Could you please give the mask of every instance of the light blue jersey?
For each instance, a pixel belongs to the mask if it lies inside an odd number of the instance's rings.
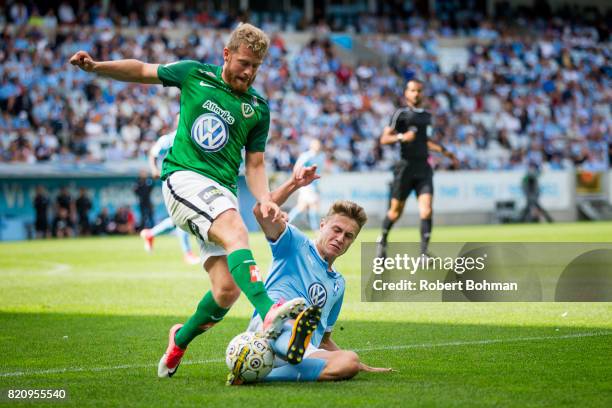
[[[160,136],[151,149],[152,155],[156,158],[157,164],[156,162],[157,167],[161,169],[162,163],[164,159],[168,154],[173,144],[176,134],[176,130],[170,133]]]
[[[325,332],[331,332],[341,310],[345,288],[345,281],[341,274],[332,268],[332,272],[328,272],[328,264],[319,254],[313,241],[297,228],[290,224],[286,224],[285,230],[275,242],[270,242],[273,257],[273,261],[270,273],[265,282],[265,286],[270,297],[277,302],[280,298],[288,300],[298,297],[306,299],[307,304],[320,306],[322,310],[321,320],[311,339],[312,346],[319,347]]]

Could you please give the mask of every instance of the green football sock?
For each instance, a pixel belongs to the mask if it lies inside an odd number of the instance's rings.
[[[185,349],[190,342],[196,337],[204,332],[223,319],[223,318],[229,309],[223,308],[218,305],[214,299],[212,291],[208,291],[199,303],[195,313],[191,316],[181,329],[175,334],[175,342],[178,347]]]
[[[229,254],[227,258],[230,271],[236,283],[243,293],[246,295],[250,302],[256,309],[263,320],[274,302],[268,295],[254,260],[251,250],[247,249],[239,249]]]

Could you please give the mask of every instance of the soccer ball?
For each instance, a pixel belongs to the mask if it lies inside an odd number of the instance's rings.
[[[237,375],[243,383],[254,382],[260,380],[269,374],[273,368],[274,354],[267,340],[261,334],[253,332],[245,332],[238,335],[231,340],[226,351],[226,364],[231,371],[241,355],[242,350],[246,347],[248,350],[244,356],[242,365]]]

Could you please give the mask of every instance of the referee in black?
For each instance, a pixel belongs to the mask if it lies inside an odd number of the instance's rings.
[[[412,192],[416,190],[420,218],[421,254],[426,255],[432,227],[433,171],[428,162],[428,150],[441,153],[452,160],[454,168],[458,168],[458,161],[454,154],[439,144],[428,139],[432,133],[432,117],[431,113],[422,108],[424,96],[423,92],[424,86],[423,82],[413,79],[407,82],[404,94],[407,106],[396,110],[389,125],[384,128],[380,141],[383,146],[399,142],[401,149],[401,157],[394,167],[394,179],[392,184],[390,205],[382,225],[382,234],[378,237],[377,257],[386,257],[387,239],[390,229],[402,214],[406,200]]]

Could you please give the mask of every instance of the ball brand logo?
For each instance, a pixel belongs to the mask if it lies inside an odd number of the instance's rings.
[[[311,284],[308,290],[308,294],[312,304],[321,307],[325,305],[327,298],[327,292],[324,286],[320,282],[316,282]]]
[[[216,152],[223,148],[229,139],[229,133],[225,124],[215,113],[206,113],[199,116],[194,122],[191,129],[191,136],[194,142],[206,152]]]

